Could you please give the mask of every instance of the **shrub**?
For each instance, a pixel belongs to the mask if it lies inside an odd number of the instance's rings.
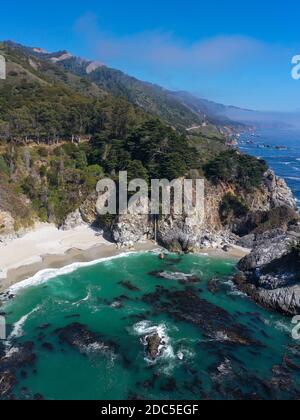
[[[265,161],[247,155],[241,154],[233,149],[222,153],[213,160],[204,166],[204,171],[207,178],[216,184],[221,181],[231,183],[236,185],[247,191],[251,191],[259,187],[262,182],[264,173],[269,169]]]
[[[3,174],[8,175],[9,173],[9,169],[7,164],[4,158],[2,157],[4,156],[0,156],[0,174]]]
[[[219,211],[222,223],[227,223],[231,217],[239,218],[242,217],[246,216],[249,211],[249,210],[248,206],[244,203],[237,197],[232,194],[228,194],[223,198]]]

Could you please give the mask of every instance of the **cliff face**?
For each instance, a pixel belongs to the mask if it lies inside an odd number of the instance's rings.
[[[12,216],[9,212],[3,211],[0,210],[0,236],[2,236],[12,234],[14,233],[14,220]]]
[[[160,218],[156,223],[156,232],[158,243],[173,251],[196,251],[207,247],[220,248],[238,242],[240,238],[237,234],[241,226],[249,225],[246,234],[250,233],[258,228],[268,230],[274,223],[276,228],[279,222],[273,213],[281,209],[280,218],[280,225],[286,226],[292,220],[297,218],[296,205],[292,192],[283,180],[277,178],[272,171],[268,171],[265,175],[262,187],[251,193],[239,190],[235,186],[223,183],[214,185],[207,181],[205,183],[205,211],[203,215],[197,208],[191,216],[179,215],[173,215]],[[118,217],[111,228],[113,238],[121,246],[127,246],[148,238],[154,239],[155,233],[155,223],[153,218],[146,216],[137,216],[128,215]],[[231,214],[229,219],[224,223],[221,212],[222,204],[228,195],[235,197],[243,202],[247,212],[241,215]],[[256,218],[255,223],[252,221]]]
[[[268,229],[262,232],[259,228],[252,233],[240,239],[238,243],[251,248],[251,253],[239,262],[238,267],[241,273],[235,277],[235,281],[239,288],[250,296],[258,303],[270,309],[278,311],[288,315],[295,315],[300,313],[300,287],[299,280],[300,276],[299,255],[292,251],[291,247],[300,242],[300,229],[299,216],[295,209],[296,205],[292,194],[283,180],[277,178],[271,173],[266,176],[265,185],[269,200],[266,204],[269,211],[274,217],[273,223],[262,223]]]
[[[13,183],[10,185],[5,179],[1,179],[0,188],[0,244],[4,243],[8,240],[17,236],[21,231],[31,227],[34,221],[30,206],[29,201],[24,195],[18,193],[15,189]]]

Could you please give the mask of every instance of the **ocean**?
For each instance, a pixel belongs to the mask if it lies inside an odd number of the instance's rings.
[[[297,200],[298,206],[300,206],[300,129],[271,129],[265,129],[255,132],[254,137],[248,133],[244,133],[241,137],[239,144],[239,148],[244,152],[266,160],[269,165],[275,172],[279,176],[285,179],[288,185],[294,193]]]
[[[237,290],[230,279],[235,271],[236,260],[219,259],[204,255],[179,255],[168,254],[166,260],[160,260],[156,252],[134,253],[100,261],[94,264],[83,264],[41,273],[31,280],[17,286],[11,291],[16,295],[0,309],[5,312],[8,325],[8,338],[4,345],[9,367],[15,369],[17,380],[10,394],[1,398],[63,400],[165,399],[170,400],[241,399],[291,399],[299,396],[300,378],[296,366],[299,359],[299,343],[292,339],[292,325],[289,319],[262,309]],[[157,360],[152,360],[147,353],[145,337],[155,332],[163,339],[164,346]]]
[[[236,289],[231,279],[234,274],[237,260],[219,259],[204,255],[178,255],[168,254],[166,260],[160,260],[156,252],[128,254],[87,264],[78,264],[58,270],[47,270],[12,288],[14,298],[5,302],[0,311],[5,313],[8,337],[3,350],[7,356],[8,365],[16,375],[12,390],[1,398],[63,400],[91,399],[96,400],[133,399],[201,400],[212,399],[299,399],[300,385],[299,365],[300,355],[300,343],[292,338],[293,325],[290,319],[262,309]],[[300,203],[300,132],[290,131],[260,131],[254,136],[246,134],[241,137],[240,146],[243,151],[265,159],[278,175],[284,177]],[[156,361],[148,357],[145,337],[157,333],[165,343]]]

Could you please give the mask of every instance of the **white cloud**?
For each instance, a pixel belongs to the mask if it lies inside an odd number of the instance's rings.
[[[116,61],[140,67],[165,70],[170,69],[178,70],[182,69],[218,71],[233,66],[240,62],[244,65],[248,62],[264,59],[270,53],[269,46],[255,39],[240,35],[222,35],[189,43],[183,41],[177,38],[171,33],[156,30],[122,36],[117,36],[106,33],[99,28],[96,15],[86,14],[77,21],[75,27],[78,33],[84,38],[92,52],[101,60],[109,64]]]

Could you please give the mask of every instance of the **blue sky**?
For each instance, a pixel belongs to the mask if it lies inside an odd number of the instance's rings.
[[[150,1],[120,0],[59,1],[53,0],[44,4],[40,1],[7,2],[0,7],[0,39],[10,39],[32,46],[40,46],[50,51],[66,49],[74,54],[97,60],[142,79],[157,83],[174,90],[187,90],[213,100],[239,106],[265,110],[299,110],[300,82],[291,78],[291,60],[293,55],[300,54],[299,26],[300,4],[295,1],[259,1],[243,2],[239,1],[155,0]]]

